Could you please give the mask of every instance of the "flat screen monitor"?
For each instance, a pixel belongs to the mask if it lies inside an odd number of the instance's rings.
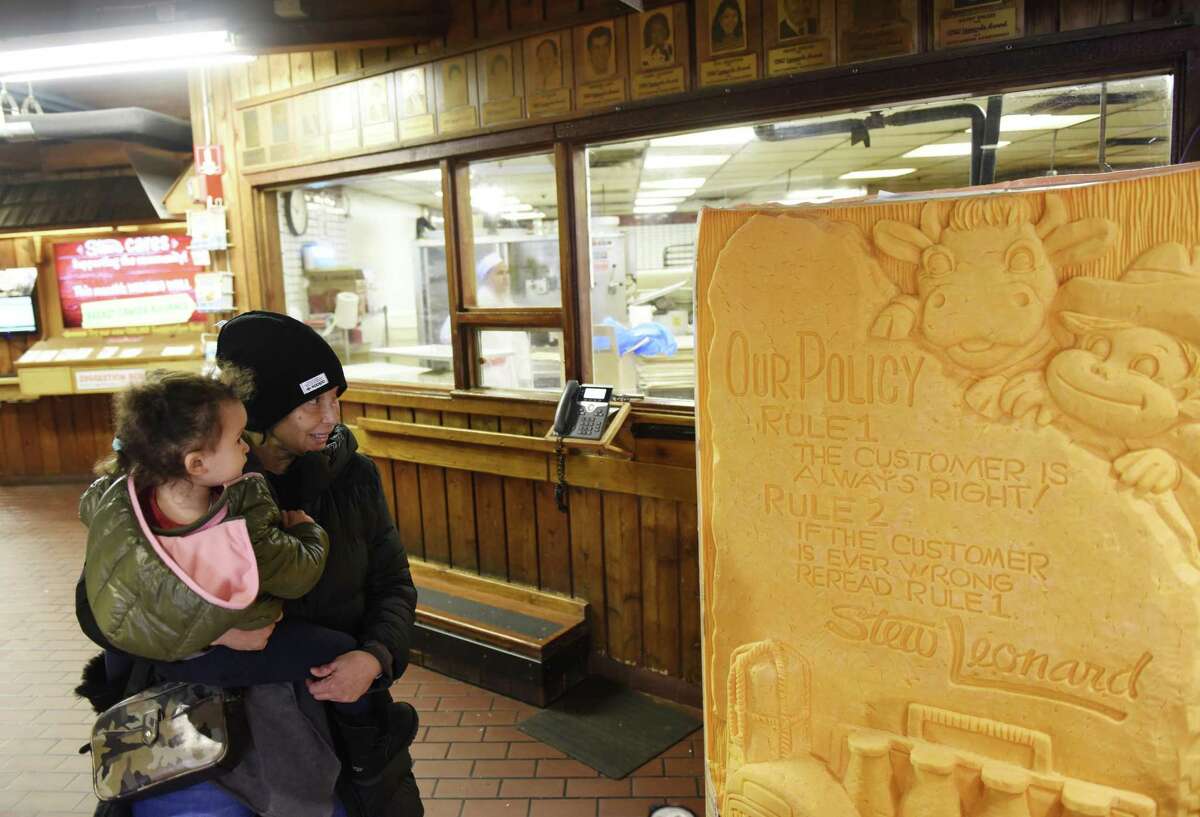
[[[0,269],[0,334],[23,333],[33,333],[38,331],[35,295],[37,272],[35,267],[14,268]]]

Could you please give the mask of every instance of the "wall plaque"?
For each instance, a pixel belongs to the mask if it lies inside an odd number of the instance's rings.
[[[521,49],[519,44],[508,44],[479,52],[478,63],[481,71],[482,121],[485,126],[521,120],[524,116],[523,73],[521,66]]]
[[[371,147],[389,144],[396,142],[396,117],[394,107],[394,97],[391,86],[392,76],[387,74],[367,78],[354,84],[358,85],[363,147]]]
[[[590,108],[618,104],[626,100],[626,85],[627,63],[624,21],[608,19],[574,29],[576,63],[575,67],[576,97],[580,108]]]
[[[628,16],[629,68],[632,81],[632,95],[636,99],[687,91],[688,40],[687,4],[678,3],[673,5]]]
[[[570,33],[565,30],[540,34],[522,41],[524,64],[524,86],[526,90],[528,114],[532,118],[565,114],[571,111],[571,88],[573,84],[573,64]]]
[[[437,129],[440,134],[458,133],[478,128],[477,103],[478,99],[474,54],[468,54],[434,63],[437,94]]]
[[[838,8],[839,60],[842,64],[916,53],[918,46],[918,10],[916,0],[839,0]]]
[[[696,6],[699,67],[699,83],[701,87],[726,84],[759,79],[759,54],[762,44],[760,5],[759,0],[698,0]]]
[[[398,72],[396,82],[401,141],[409,141],[432,137],[436,133],[432,106],[431,79],[430,65],[421,65]]]
[[[767,75],[774,76],[825,67],[836,63],[835,36],[835,0],[765,0],[764,40],[767,56]]]
[[[940,48],[981,43],[1018,37],[1022,35],[1024,26],[1024,3],[1007,0],[1003,2],[990,0],[937,0],[934,18],[936,47]]]

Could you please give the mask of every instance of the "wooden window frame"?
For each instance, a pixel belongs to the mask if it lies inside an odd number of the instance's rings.
[[[524,326],[561,329],[564,340],[564,367],[567,378],[588,380],[591,356],[583,348],[591,337],[588,281],[590,257],[585,153],[588,145],[732,125],[756,120],[814,116],[873,106],[893,106],[954,95],[984,96],[1016,90],[1152,74],[1172,75],[1172,162],[1200,160],[1200,138],[1189,138],[1200,130],[1200,28],[1181,18],[1033,36],[1008,43],[929,52],[902,58],[826,69],[801,76],[764,81],[732,94],[728,88],[703,89],[673,100],[629,103],[614,111],[586,117],[315,164],[247,174],[245,186],[253,195],[252,207],[258,233],[259,269],[267,272],[263,286],[267,308],[282,308],[282,271],[279,257],[270,257],[271,239],[263,234],[278,227],[264,216],[274,212],[274,203],[263,201],[281,187],[437,164],[443,169],[443,195],[454,354],[455,391],[478,397],[546,402],[553,396],[474,388],[475,328]],[[459,225],[469,224],[469,163],[551,150],[554,157],[559,214],[559,246],[563,301],[560,310],[492,310],[464,307],[462,300],[462,238]],[[654,410],[691,415],[696,410],[692,400],[647,400],[643,405]],[[428,388],[397,383],[397,391]]]

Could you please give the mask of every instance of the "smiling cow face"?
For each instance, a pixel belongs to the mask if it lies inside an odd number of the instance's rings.
[[[920,229],[900,222],[882,220],[873,228],[876,245],[893,258],[918,265],[915,290],[916,314],[912,332],[962,369],[979,376],[1001,373],[1045,351],[1052,342],[1046,314],[1057,290],[1063,266],[1091,260],[1111,247],[1117,227],[1105,219],[1091,218],[1070,222],[1060,198],[1048,193],[1043,218],[1035,224],[1030,199],[1016,196],[982,196],[956,202],[945,225],[937,202],[926,203],[922,211]]]

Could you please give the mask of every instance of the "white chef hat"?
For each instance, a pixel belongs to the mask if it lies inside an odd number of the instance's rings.
[[[476,265],[476,276],[478,282],[483,282],[490,271],[498,265],[504,263],[504,260],[498,252],[494,251],[489,253],[479,260]]]

